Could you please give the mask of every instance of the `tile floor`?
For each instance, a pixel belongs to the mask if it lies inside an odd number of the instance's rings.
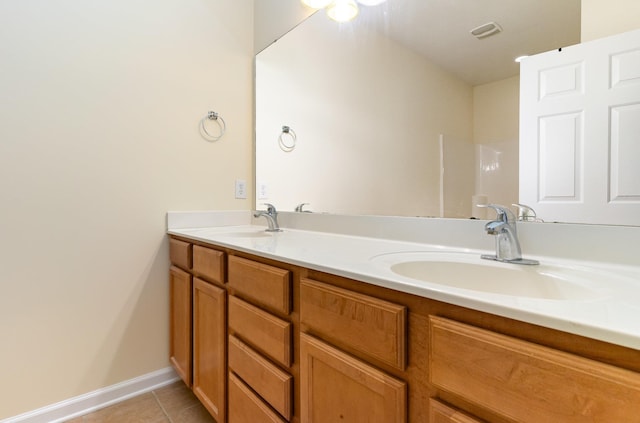
[[[86,415],[69,420],[65,423],[193,423],[215,423],[215,421],[183,382],[179,381],[153,391],[110,406]]]

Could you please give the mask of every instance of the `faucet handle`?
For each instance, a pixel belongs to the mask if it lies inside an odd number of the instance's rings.
[[[508,208],[504,206],[496,204],[486,204],[484,205],[478,204],[478,207],[483,207],[490,208],[496,211],[497,215],[497,219],[503,222],[511,224],[516,221],[514,213]]]
[[[517,203],[511,204],[518,209],[518,221],[539,221],[536,214],[535,210],[531,207],[526,205]]]
[[[267,206],[267,211],[270,215],[271,214],[277,213],[277,211],[274,205],[269,203],[263,203],[263,205]]]
[[[304,210],[303,209],[305,205],[309,205],[309,203],[302,203],[298,205],[297,205],[295,209],[295,212],[307,212]]]

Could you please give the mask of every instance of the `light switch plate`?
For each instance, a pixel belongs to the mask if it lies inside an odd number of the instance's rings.
[[[246,181],[244,180],[239,180],[239,179],[235,181],[235,198],[238,199],[247,199],[247,192]]]
[[[258,194],[257,196],[259,200],[264,200],[268,199],[268,186],[267,182],[263,181],[259,181],[257,185]]]

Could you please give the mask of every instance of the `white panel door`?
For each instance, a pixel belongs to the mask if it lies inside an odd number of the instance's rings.
[[[547,221],[640,225],[640,30],[622,34],[533,56],[521,62],[520,127],[520,202],[532,206],[539,217]]]

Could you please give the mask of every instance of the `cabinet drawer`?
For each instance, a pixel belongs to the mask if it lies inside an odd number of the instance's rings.
[[[250,422],[271,423],[287,423],[283,419],[274,412],[237,377],[230,372],[229,377],[228,407],[229,405],[228,423],[246,423]]]
[[[292,376],[281,370],[234,336],[229,336],[228,356],[229,360],[229,368],[233,371],[246,383],[278,412],[288,420],[291,418]]]
[[[233,296],[229,296],[228,320],[229,328],[235,332],[239,337],[264,353],[276,361],[287,367],[291,365],[291,341],[292,333],[291,324],[272,315],[271,314]]]
[[[193,246],[190,243],[170,238],[170,259],[171,263],[181,268],[186,270],[191,269],[192,265],[192,250]]]
[[[406,307],[326,284],[302,278],[300,290],[300,321],[311,330],[331,340],[344,344],[355,350],[404,371],[406,364],[407,333],[406,326]]]
[[[431,346],[429,364],[431,381],[434,385],[494,412],[519,422],[552,422],[575,423],[588,421],[593,422],[640,422],[640,374],[482,329],[438,317],[430,316],[430,336]]]
[[[229,285],[242,296],[252,300],[259,304],[278,312],[289,315],[291,307],[291,292],[290,271],[239,257],[233,256],[228,257],[229,274],[228,278]]]
[[[224,252],[209,248],[195,245],[193,247],[193,272],[198,276],[213,282],[221,283],[225,283],[225,256]]]
[[[483,423],[483,421],[467,415],[441,402],[431,398],[429,401],[429,423]]]

